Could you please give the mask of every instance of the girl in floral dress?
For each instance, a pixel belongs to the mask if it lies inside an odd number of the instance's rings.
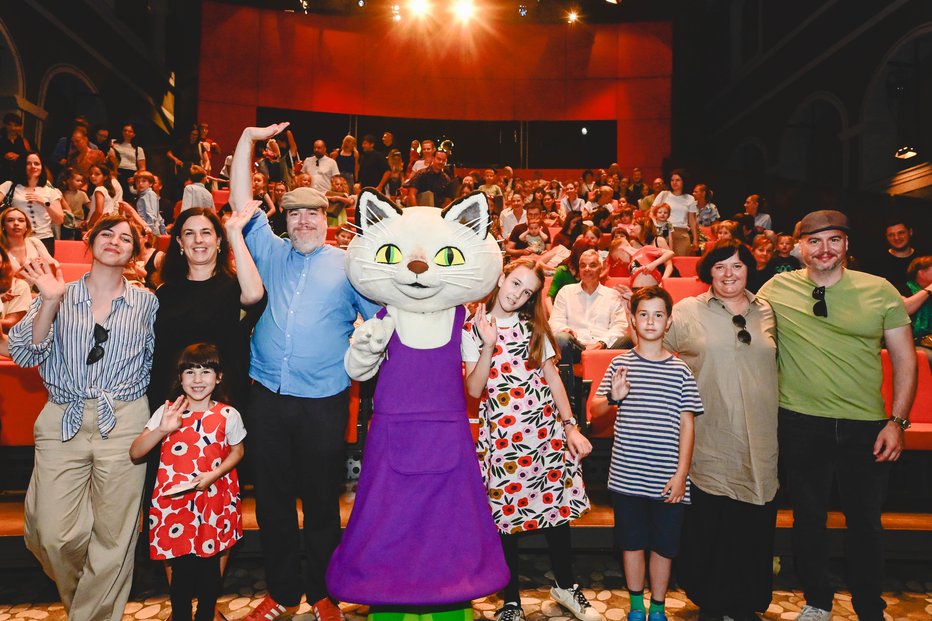
[[[577,461],[591,453],[591,443],[579,432],[557,369],[555,342],[548,325],[541,292],[545,276],[538,264],[528,258],[510,262],[486,302],[479,305],[472,322],[465,323],[462,347],[469,395],[481,399],[482,421],[478,443],[479,459],[493,517],[499,530],[511,580],[504,592],[504,606],[498,612],[498,621],[520,621],[522,617],[518,584],[518,538],[524,532],[540,530],[546,537],[556,583],[550,595],[582,621],[599,621],[602,617],[591,606],[575,582],[572,569],[569,523],[590,508]]]
[[[160,461],[150,514],[150,557],[155,560],[168,560],[172,569],[170,592],[173,621],[192,621],[192,598],[198,599],[196,621],[212,621],[222,584],[220,561],[223,552],[233,546],[242,536],[242,522],[238,478],[234,468],[244,455],[243,442],[246,434],[239,411],[213,398],[223,396],[220,385],[222,374],[219,353],[213,344],[196,343],[183,350],[178,361],[178,378],[170,396],[175,400],[168,401],[153,414],[142,433],[129,449],[134,462],[141,462],[147,453],[161,443]]]

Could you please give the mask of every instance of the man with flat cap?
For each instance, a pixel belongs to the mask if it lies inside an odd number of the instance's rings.
[[[847,269],[844,264],[848,249],[849,219],[840,211],[824,210],[807,214],[801,222],[800,249],[804,269],[778,274],[762,287],[758,295],[770,303],[777,319],[779,387],[779,445],[783,481],[794,511],[793,548],[796,569],[803,586],[806,604],[798,617],[799,621],[829,621],[834,594],[830,581],[826,515],[833,477],[837,477],[840,501],[847,523],[846,536],[847,573],[853,608],[861,620],[882,620],[885,603],[882,597],[883,562],[881,514],[891,466],[904,449],[904,433],[916,388],[916,361],[909,318],[898,291],[883,278]],[[882,340],[888,350],[893,368],[892,416],[886,416],[880,390],[882,379],[880,352]]]
[[[289,239],[275,236],[264,213],[250,197],[250,175],[252,144],[282,132],[283,124],[264,128],[247,128],[239,141],[232,165],[230,203],[235,208],[254,212],[243,233],[267,292],[268,302],[252,336],[250,375],[254,382],[250,399],[250,453],[255,470],[256,507],[269,594],[246,619],[267,621],[295,612],[304,594],[320,621],[339,621],[343,615],[328,595],[324,577],[331,555],[339,542],[341,530],[339,499],[345,472],[344,434],[348,416],[350,382],[342,363],[358,313],[368,320],[379,307],[357,294],[345,276],[345,251],[326,244],[328,200],[323,193],[303,186],[284,194],[282,202]],[[301,497],[303,512],[305,567],[301,567],[296,497]]]

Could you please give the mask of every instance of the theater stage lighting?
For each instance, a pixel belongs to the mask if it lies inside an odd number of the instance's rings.
[[[578,13],[575,11],[570,11],[567,15],[567,21],[569,24],[573,24],[577,22],[578,20]]]
[[[453,6],[453,11],[459,20],[464,21],[469,21],[473,16],[475,12],[475,6],[472,0],[456,0]]]
[[[416,17],[420,17],[429,13],[430,9],[430,5],[429,0],[409,0],[409,9],[412,15]]]
[[[918,152],[914,147],[904,146],[897,150],[894,156],[899,159],[909,159],[918,155]]]

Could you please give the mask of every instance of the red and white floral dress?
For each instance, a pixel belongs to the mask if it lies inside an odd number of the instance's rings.
[[[181,428],[170,434],[162,441],[159,467],[150,510],[150,557],[155,560],[164,560],[192,554],[202,557],[210,557],[234,545],[242,536],[242,524],[240,490],[236,470],[232,470],[203,491],[194,490],[171,496],[164,492],[179,484],[191,481],[196,475],[214,470],[230,452],[230,447],[243,441],[245,430],[239,412],[228,405],[217,403],[204,412],[183,412]],[[158,429],[164,405],[153,414],[146,426],[150,430]]]
[[[498,339],[494,350],[486,390],[480,400],[480,426],[477,450],[494,520],[500,532],[506,534],[557,526],[577,518],[589,510],[589,504],[578,463],[567,451],[564,427],[558,420],[558,412],[541,368],[529,368],[530,325],[515,314],[512,319],[498,321]],[[469,322],[464,325],[463,356],[465,361],[477,361],[482,342],[476,328]],[[547,356],[553,356],[554,352],[548,343]]]

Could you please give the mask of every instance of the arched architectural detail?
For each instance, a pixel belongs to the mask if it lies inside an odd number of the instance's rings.
[[[802,101],[788,120],[781,135],[778,161],[774,172],[783,178],[801,181],[847,185],[849,177],[848,173],[849,149],[848,139],[849,115],[843,102],[833,93],[826,91],[816,91]]]
[[[4,106],[8,105],[6,101],[20,97],[25,97],[25,76],[21,58],[9,31],[4,22],[0,19],[0,40],[5,51],[0,52],[0,96],[4,101]]]
[[[49,118],[38,123],[37,132],[37,141],[41,146],[46,138],[52,139],[69,131],[74,113],[84,113],[93,124],[105,121],[106,116],[104,107],[97,88],[88,75],[73,65],[61,63],[50,67],[44,74],[40,84],[38,95],[38,105],[49,112]],[[55,96],[50,99],[49,94],[53,87],[64,80],[66,85],[64,90],[70,97]],[[44,135],[48,130],[56,134],[50,138]]]
[[[891,92],[893,85],[891,73],[894,68],[915,63],[917,54],[926,67],[932,60],[932,21],[915,27],[893,44],[879,60],[865,89],[860,111],[860,122],[856,130],[860,143],[860,187],[867,189],[883,189],[888,180],[897,175],[901,169],[917,163],[913,160],[900,161],[893,157],[894,152],[902,145],[897,116],[899,107]],[[932,102],[926,101],[919,110],[924,137],[929,135],[930,116],[928,111]],[[930,161],[930,153],[920,153],[921,159]],[[915,70],[921,75],[923,71],[921,67]]]
[[[754,136],[744,138],[732,151],[727,161],[727,171],[737,172],[754,175],[762,175],[767,172],[770,166],[770,160],[767,147],[760,138]]]

